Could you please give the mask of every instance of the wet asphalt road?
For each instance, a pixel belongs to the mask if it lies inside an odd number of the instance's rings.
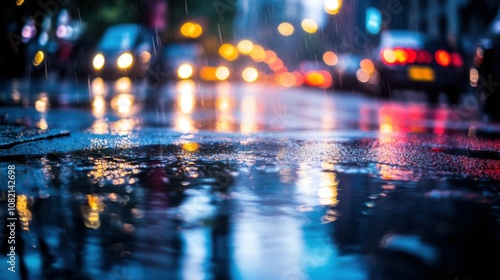
[[[466,104],[452,109],[443,98],[438,106],[428,106],[425,96],[415,92],[395,92],[388,101],[354,92],[298,88],[289,89],[261,84],[174,82],[155,88],[121,79],[107,82],[99,80],[74,82],[60,81],[36,82],[18,81],[1,83],[0,108],[3,124],[26,128],[26,136],[52,134],[60,137],[23,143],[0,149],[3,202],[6,206],[8,165],[15,165],[18,224],[16,238],[16,273],[8,272],[7,247],[3,246],[1,279],[156,279],[495,279],[500,277],[496,264],[500,261],[499,193],[500,181],[500,124],[481,122],[481,116]],[[7,235],[7,206],[2,208],[2,228]],[[13,143],[12,136],[3,132],[4,141]]]

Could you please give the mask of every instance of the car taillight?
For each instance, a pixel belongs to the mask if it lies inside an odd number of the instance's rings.
[[[384,49],[381,53],[381,57],[383,62],[388,65],[392,65],[397,64],[401,65],[417,63],[431,63],[433,60],[432,55],[427,51],[416,50],[407,48],[406,49],[400,48],[396,48],[392,49]]]
[[[410,63],[415,63],[415,62],[417,59],[417,52],[415,50],[411,49],[406,49],[407,57],[407,62]]]
[[[458,53],[452,53],[451,56],[451,64],[455,67],[459,68],[463,66],[463,60],[460,54]]]
[[[427,51],[418,51],[417,54],[416,62],[419,63],[431,63],[433,59],[432,60],[432,55]]]
[[[394,50],[390,49],[383,49],[381,52],[381,58],[384,63],[390,65],[394,64],[397,60],[397,56]]]
[[[451,62],[451,58],[449,53],[447,51],[443,50],[438,50],[437,52],[436,50],[435,56],[436,62],[440,65],[444,67],[448,67],[449,66]]]

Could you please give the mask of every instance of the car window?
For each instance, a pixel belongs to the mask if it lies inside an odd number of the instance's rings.
[[[102,50],[124,50],[132,48],[136,41],[139,34],[139,30],[138,26],[132,25],[126,25],[122,26],[116,26],[111,28],[106,31],[99,44],[99,48]]]
[[[425,43],[426,37],[416,32],[392,31],[382,33],[381,38],[381,47],[397,47],[422,48]]]

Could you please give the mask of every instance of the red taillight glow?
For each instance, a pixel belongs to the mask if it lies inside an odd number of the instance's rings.
[[[416,59],[417,64],[418,63],[431,63],[433,59],[432,60],[432,55],[427,51],[418,51]]]
[[[407,58],[407,62],[410,63],[414,63],[417,59],[417,52],[415,50],[411,49],[406,49]]]
[[[406,64],[407,60],[407,52],[403,49],[399,48],[393,49],[396,56],[396,59],[397,63],[402,64]]]
[[[438,50],[437,52],[436,50],[435,56],[436,62],[440,65],[444,67],[448,67],[449,66],[451,62],[451,58],[449,53],[447,51],[443,50]]]
[[[463,60],[460,54],[458,53],[452,53],[451,56],[451,64],[455,67],[462,67],[463,65]]]

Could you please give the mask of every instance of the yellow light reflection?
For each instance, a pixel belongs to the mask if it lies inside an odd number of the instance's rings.
[[[48,124],[45,118],[43,118],[37,123],[37,127],[41,129],[42,130],[47,130],[48,128]]]
[[[195,131],[194,122],[190,116],[188,115],[177,115],[175,119],[175,130],[179,131],[183,133],[190,133]]]
[[[338,204],[338,182],[335,173],[331,172],[322,172],[320,179],[320,185],[318,191],[319,203],[322,205],[334,206]]]
[[[93,95],[100,96],[105,96],[107,91],[106,86],[102,78],[94,78],[91,83],[91,87]]]
[[[135,128],[137,125],[137,120],[133,119],[127,119],[121,119],[113,123],[112,126],[113,133],[115,133],[119,135],[127,135],[131,133]]]
[[[176,87],[177,91],[181,93],[186,92],[190,93],[194,93],[195,91],[195,83],[191,80],[183,80],[177,82]]]
[[[28,198],[24,195],[18,195],[17,194],[16,207],[22,227],[23,230],[28,231],[29,229],[29,224],[32,219],[32,214],[30,210],[28,208]]]
[[[113,109],[117,111],[120,115],[124,116],[128,116],[131,114],[133,105],[134,103],[134,96],[130,94],[124,93],[122,93],[115,97],[111,100],[111,105]]]
[[[308,33],[314,33],[318,30],[318,26],[316,22],[312,19],[304,19],[301,23],[301,25],[304,31],[305,31]]]
[[[231,91],[231,87],[230,83],[222,83],[218,84],[217,89],[218,94],[216,101],[217,114],[216,125],[216,131],[225,132],[229,132],[234,123],[234,120],[232,115],[232,111],[234,107],[234,102],[232,98]]]
[[[109,126],[108,123],[102,120],[97,120],[92,124],[91,131],[92,133],[99,134],[107,134],[109,130]]]
[[[92,104],[92,113],[95,117],[100,118],[104,116],[106,112],[106,100],[101,96],[96,96],[93,101]]]
[[[131,82],[130,78],[126,77],[120,77],[115,83],[115,87],[116,91],[121,92],[130,91],[131,87]]]
[[[24,2],[24,0],[16,0],[16,4],[17,6],[21,6]]]
[[[181,91],[178,100],[178,106],[181,113],[187,114],[192,113],[193,110],[195,106],[195,101],[194,92],[184,91],[182,93]]]
[[[182,149],[188,152],[194,152],[198,150],[199,148],[199,144],[195,142],[186,142],[181,144],[182,148]]]
[[[47,96],[46,93],[42,93],[41,92],[40,97],[35,103],[35,108],[38,112],[43,113],[45,113],[47,110],[49,105],[49,101]]]
[[[247,96],[243,98],[241,105],[242,116],[241,125],[240,129],[242,134],[248,135],[253,133],[257,131],[257,119],[256,121],[257,113],[257,99],[253,96]]]
[[[82,206],[82,213],[85,219],[84,223],[87,228],[95,229],[99,228],[101,224],[100,220],[99,213],[104,211],[104,205],[102,201],[98,196],[94,194],[95,195],[87,195],[87,205]]]
[[[280,34],[284,36],[290,36],[294,33],[294,29],[293,25],[287,22],[282,22],[284,23],[279,24],[277,29]]]
[[[237,46],[238,51],[243,54],[246,55],[250,54],[253,49],[254,45],[250,40],[243,40],[239,42]]]

